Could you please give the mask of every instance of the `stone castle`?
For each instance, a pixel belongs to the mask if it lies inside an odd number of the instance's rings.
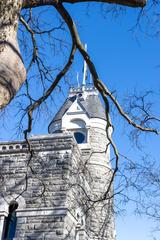
[[[104,109],[99,98],[97,90],[93,87],[82,86],[81,88],[71,88],[68,97],[63,105],[53,119],[48,128],[49,134],[30,137],[29,140],[31,151],[29,151],[27,142],[23,141],[6,142],[0,143],[0,240],[7,240],[87,240],[115,240],[115,230],[113,208],[113,187],[107,192],[112,172],[110,164],[110,155],[107,137],[106,136],[106,118]]]

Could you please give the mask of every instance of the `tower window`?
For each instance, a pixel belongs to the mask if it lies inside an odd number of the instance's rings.
[[[9,206],[9,212],[8,216],[5,220],[4,229],[5,227],[4,231],[4,235],[3,239],[6,240],[13,240],[15,234],[16,228],[16,224],[17,220],[16,215],[16,210],[18,207],[18,203],[14,200],[12,201],[11,202]]]
[[[86,139],[85,134],[84,134],[81,132],[76,132],[75,131],[74,136],[78,144],[81,144],[86,142]]]

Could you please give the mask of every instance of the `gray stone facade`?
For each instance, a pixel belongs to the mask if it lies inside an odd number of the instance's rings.
[[[115,232],[113,209],[113,192],[112,187],[104,197],[109,185],[112,172],[109,159],[109,146],[106,150],[107,143],[106,132],[101,120],[93,119],[91,120],[84,120],[87,122],[87,142],[83,144],[77,144],[72,129],[60,133],[56,133],[31,137],[29,141],[31,148],[31,152],[29,152],[27,143],[23,141],[0,143],[0,239],[3,240],[3,236],[5,227],[5,219],[8,215],[8,206],[13,199],[18,202],[18,207],[16,211],[17,220],[15,240],[66,240],[115,240]],[[81,111],[81,117],[84,117]]]

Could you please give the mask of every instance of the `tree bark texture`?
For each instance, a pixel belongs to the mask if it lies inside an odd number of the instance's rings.
[[[6,106],[11,100],[19,89],[22,84],[26,78],[26,72],[23,63],[18,44],[17,37],[17,32],[19,15],[22,5],[22,0],[0,0],[0,109]]]

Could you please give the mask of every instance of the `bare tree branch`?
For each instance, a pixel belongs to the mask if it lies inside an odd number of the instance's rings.
[[[132,7],[144,7],[146,4],[146,0],[93,0],[62,0],[61,3],[69,3],[73,4],[87,2],[93,2],[104,3],[108,3],[124,5]],[[42,6],[49,5],[53,5],[58,3],[60,1],[56,0],[24,0],[23,3],[23,8],[30,8]]]
[[[90,58],[89,54],[85,51],[84,47],[81,41],[75,24],[71,17],[67,11],[62,4],[56,4],[55,7],[62,17],[66,23],[69,29],[72,36],[73,42],[74,40],[76,44],[78,49],[83,57],[87,63],[90,71],[92,75],[95,87],[96,87],[104,99],[108,96],[116,107],[121,116],[131,125],[136,128],[142,131],[151,132],[156,133],[154,134],[159,134],[159,132],[155,129],[150,128],[146,128],[137,124],[129,118],[129,116],[125,113],[123,109],[120,105],[119,103],[114,96],[109,90],[106,85],[103,84],[99,77],[94,64]],[[105,101],[106,105],[107,108],[108,102]]]
[[[35,62],[36,59],[38,55],[38,49],[36,41],[35,34],[34,32],[26,21],[21,17],[20,16],[20,20],[30,34],[31,36],[32,41],[33,45],[33,53],[31,61],[28,67],[27,72],[28,72],[31,67],[33,62]]]
[[[32,126],[32,119],[33,111],[43,103],[50,95],[58,84],[61,79],[66,73],[69,69],[73,61],[75,52],[76,52],[76,46],[74,42],[73,43],[69,58],[66,64],[62,70],[57,76],[54,81],[49,88],[41,98],[40,98],[31,105],[29,106],[27,111],[28,113],[28,127],[24,132],[25,138],[27,141],[27,134],[31,132]]]

